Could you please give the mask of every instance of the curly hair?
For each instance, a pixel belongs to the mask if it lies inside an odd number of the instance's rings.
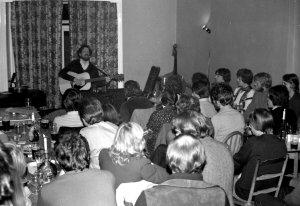
[[[145,141],[143,137],[144,133],[144,132],[142,128],[139,124],[132,122],[127,122],[129,123],[124,123],[120,125],[118,129],[115,137],[114,142],[110,149],[109,154],[115,164],[122,165],[124,165],[128,163],[132,157],[140,157],[144,156],[143,151],[145,147]]]
[[[84,48],[88,48],[90,56],[91,54],[92,56],[92,50],[90,46],[85,44],[81,45],[81,46],[77,51],[77,55],[80,59],[80,55]]]
[[[214,102],[215,101],[219,101],[221,105],[225,106],[227,105],[231,105],[233,101],[233,91],[231,87],[227,84],[222,83],[218,83],[213,86],[210,92],[211,96]]]
[[[216,70],[215,73],[215,74],[223,77],[224,82],[228,84],[231,80],[231,71],[227,68],[220,68]]]
[[[272,86],[272,78],[270,74],[263,72],[261,72],[254,75],[254,81],[258,81],[260,82],[262,87],[268,89]]]
[[[79,113],[80,118],[86,122],[87,124],[92,125],[96,123],[101,122],[103,119],[103,112],[102,105],[100,101],[100,100],[95,97],[91,96],[83,100],[79,107],[78,111]]]
[[[73,130],[69,130],[62,134],[61,135],[61,140],[57,147],[56,146],[55,152],[57,160],[62,168],[66,171],[75,171],[79,170],[81,171],[89,166],[90,158],[89,149],[88,144],[85,138],[80,135],[77,131]]]
[[[199,100],[195,97],[191,95],[186,94],[182,94],[176,104],[176,106],[179,114],[180,113],[184,111],[195,111],[200,113],[201,112]]]
[[[62,97],[63,104],[64,108],[68,111],[77,111],[80,103],[82,99],[82,96],[79,90],[72,88],[70,88],[65,91]]]

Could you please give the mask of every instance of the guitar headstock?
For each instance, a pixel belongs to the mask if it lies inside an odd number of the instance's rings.
[[[172,56],[175,56],[173,57],[177,56],[177,44],[173,44],[172,51]]]

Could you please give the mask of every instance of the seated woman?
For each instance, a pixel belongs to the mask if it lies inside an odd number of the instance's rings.
[[[80,130],[80,134],[85,137],[88,142],[91,151],[90,156],[90,168],[96,168],[100,169],[99,166],[99,162],[98,157],[101,150],[105,148],[110,148],[113,143],[115,134],[116,134],[118,127],[115,123],[119,123],[118,115],[112,105],[104,105],[105,110],[103,110],[101,103],[96,97],[90,97],[83,100],[83,101],[79,108],[79,114],[82,121],[86,127]]]
[[[240,151],[233,156],[234,162],[235,174],[237,175],[241,173],[241,177],[238,180],[235,185],[235,194],[239,197],[245,200],[247,199],[249,194],[252,180],[256,163],[258,158],[262,160],[279,158],[285,156],[287,152],[285,141],[281,139],[277,136],[273,135],[273,123],[274,123],[272,115],[267,109],[262,109],[258,108],[260,109],[255,109],[252,115],[250,115],[250,127],[252,132],[254,136],[249,138],[240,150]],[[268,173],[273,172],[278,172],[282,169],[282,164],[277,164],[275,165],[271,165],[260,170],[259,175]],[[261,188],[268,185],[273,183],[267,182],[258,182],[256,186],[257,188]]]
[[[187,133],[183,133],[175,138],[175,140],[169,144],[167,151],[167,162],[172,171],[172,172],[167,181],[163,182],[162,184],[146,190],[142,192],[136,202],[135,206],[166,205],[228,205],[228,201],[224,190],[218,187],[213,187],[213,185],[203,182],[202,169],[205,164],[206,158],[204,147],[201,142],[194,135]]]
[[[212,123],[214,128],[214,139],[221,142],[225,139],[227,135],[231,133],[231,132],[238,131],[242,133],[244,132],[245,123],[244,122],[244,118],[242,114],[236,110],[232,108],[233,97],[233,93],[232,88],[228,85],[220,83],[214,85],[211,90],[211,94],[213,101],[215,105],[219,110],[217,114],[211,118]]]
[[[82,96],[78,90],[74,89],[69,89],[67,90],[66,90],[63,96],[63,105],[67,113],[63,115],[55,117],[53,122],[57,125],[57,132],[58,132],[60,127],[82,127],[83,125],[78,113],[78,108],[80,103],[82,99]]]
[[[113,173],[116,179],[116,188],[122,183],[130,182],[134,182],[142,180],[145,180],[156,183],[161,183],[168,175],[165,169],[153,164],[150,160],[145,157],[143,151],[145,147],[145,141],[143,137],[143,129],[136,123],[131,122],[123,124],[119,127],[115,137],[114,142],[110,149],[105,149],[101,150],[99,157],[99,163],[101,169],[107,170]]]
[[[22,206],[27,205],[24,196],[22,186],[19,175],[15,169],[14,168],[14,162],[12,156],[11,156],[8,148],[0,141],[0,195],[0,205],[9,206],[13,205],[16,206]]]
[[[60,205],[68,206],[97,205],[116,206],[114,186],[115,180],[112,174],[107,171],[92,169],[87,169],[89,166],[89,152],[88,146],[82,137],[75,131],[70,131],[65,133],[64,133],[61,141],[55,151],[55,154],[58,162],[61,167],[66,173],[58,177],[50,183],[43,186],[39,194],[37,206],[62,206]]]
[[[271,113],[273,117],[274,125],[273,132],[275,135],[279,135],[282,129],[282,120],[284,108],[286,110],[285,117],[286,119],[287,127],[292,133],[296,132],[297,128],[297,117],[295,113],[292,109],[288,108],[289,96],[289,95],[288,91],[284,85],[277,85],[270,88],[269,91],[268,103],[268,107],[271,108]]]

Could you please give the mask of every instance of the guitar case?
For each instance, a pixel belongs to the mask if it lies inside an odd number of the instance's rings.
[[[147,81],[144,88],[143,93],[146,97],[152,96],[151,95],[153,92],[154,91],[156,82],[159,76],[160,71],[160,67],[152,66],[148,76]]]

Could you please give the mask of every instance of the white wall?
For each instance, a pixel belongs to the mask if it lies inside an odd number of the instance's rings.
[[[123,0],[122,4],[123,16],[123,68],[125,77],[125,81],[131,79],[138,81],[143,89],[149,73],[151,66],[155,65],[161,67],[161,71],[160,74],[164,74],[170,72],[173,67],[173,57],[171,56],[172,46],[176,40],[176,12],[177,0]]]

